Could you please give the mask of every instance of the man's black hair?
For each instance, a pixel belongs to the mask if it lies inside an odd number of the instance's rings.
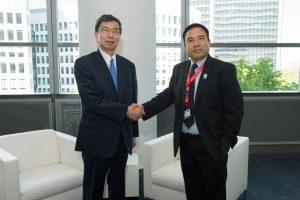
[[[185,36],[188,31],[193,28],[198,27],[204,30],[207,36],[207,39],[209,39],[209,30],[203,25],[198,23],[195,23],[191,24],[185,28],[184,33],[183,31],[182,37],[185,44]]]
[[[101,16],[97,19],[95,26],[95,32],[97,32],[102,22],[107,22],[114,21],[118,23],[119,25],[120,31],[120,35],[122,32],[121,23],[119,19],[110,14],[105,14]]]

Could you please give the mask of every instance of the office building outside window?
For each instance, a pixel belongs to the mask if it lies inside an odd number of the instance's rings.
[[[163,84],[163,80],[169,80],[170,75],[167,68],[172,69],[173,65],[172,54],[168,48],[176,46],[179,50],[181,40],[173,41],[173,35],[176,35],[178,30],[173,30],[170,27],[173,22],[168,11],[171,5],[180,9],[180,5],[189,5],[183,12],[189,16],[189,22],[184,27],[191,23],[197,22],[206,26],[210,31],[210,37],[212,44],[210,54],[219,59],[233,63],[237,66],[238,77],[241,85],[244,92],[299,92],[300,68],[300,28],[295,27],[299,14],[298,10],[300,2],[289,0],[264,0],[244,1],[240,0],[236,1],[218,0],[188,0],[187,4],[180,1],[162,1],[156,0],[156,11],[157,17],[156,21],[157,49],[157,92],[161,91],[168,86],[168,81]],[[172,17],[180,18],[180,11],[179,11]],[[182,61],[176,59],[176,63]],[[179,30],[181,35],[183,30]],[[176,42],[175,46],[172,42]]]
[[[55,67],[49,65],[48,37],[47,14],[46,0],[12,0],[8,1],[4,0],[0,0],[0,23],[5,25],[0,27],[0,42],[14,43],[19,42],[28,43],[27,47],[23,45],[19,47],[14,45],[4,46],[0,45],[0,62],[1,64],[0,79],[6,80],[10,83],[14,82],[14,87],[1,87],[5,90],[0,89],[0,94],[49,94],[50,90],[50,78],[54,81],[58,80],[59,86],[58,93],[77,93],[77,87],[75,82],[70,81],[62,85],[60,79],[69,79],[74,78],[74,74],[60,74],[55,72]],[[77,9],[77,2],[73,0],[66,0],[62,1],[57,1],[57,20],[58,24],[62,24],[63,29],[57,31],[58,35],[64,35],[64,40],[60,37],[58,48],[72,48],[73,51],[59,52],[59,56],[64,58],[62,63],[59,63],[59,67],[73,68],[74,60],[79,57],[78,40],[78,22]],[[52,69],[53,74],[49,74],[49,68]],[[7,57],[10,57],[10,63],[7,62]],[[7,71],[4,66],[9,66],[9,70]],[[7,73],[6,78],[1,74]],[[60,76],[57,79],[53,76]],[[11,80],[19,80],[17,81],[9,81]]]

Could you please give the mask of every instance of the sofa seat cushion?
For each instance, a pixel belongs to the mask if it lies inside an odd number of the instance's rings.
[[[185,189],[184,185],[183,176],[181,168],[180,160],[175,160],[177,161],[172,162],[161,167],[156,170],[152,173],[152,184],[166,188],[172,189],[177,191],[184,192],[185,194]]]
[[[47,166],[38,168],[26,171],[20,173],[20,180],[21,200],[29,200],[40,199],[44,198],[66,191],[82,186],[83,175],[82,171],[76,169],[68,166],[64,164],[55,164]]]

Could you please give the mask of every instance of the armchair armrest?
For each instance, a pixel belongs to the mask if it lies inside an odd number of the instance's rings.
[[[144,165],[143,163],[144,171],[144,190],[145,196],[152,198],[152,178],[151,173],[153,173],[156,169],[175,160],[177,160],[178,159],[174,157],[173,150],[173,133],[171,133],[154,139],[144,143],[143,147],[144,151]]]
[[[15,200],[19,200],[20,198],[20,191],[19,172],[19,166],[18,159],[4,150],[0,148],[0,199]]]
[[[83,164],[82,157],[80,152],[75,151],[75,144],[76,138],[73,136],[62,133],[56,131],[56,133],[58,144],[59,151],[61,162],[79,170],[83,171]]]

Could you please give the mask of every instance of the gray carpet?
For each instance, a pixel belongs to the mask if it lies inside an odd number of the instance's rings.
[[[247,193],[246,200],[300,200],[300,153],[257,153],[255,154],[250,154],[249,157],[248,187]],[[240,199],[244,199],[242,196]]]

